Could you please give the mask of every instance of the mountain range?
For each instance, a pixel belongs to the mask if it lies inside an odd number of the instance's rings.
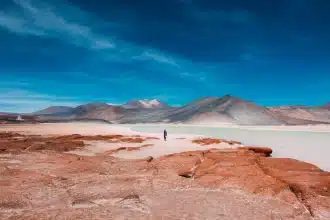
[[[76,107],[58,106],[54,106],[32,113],[33,116],[37,117],[39,121],[59,121],[82,120],[101,120],[110,123],[178,123],[201,124],[218,124],[255,125],[296,125],[319,124],[330,124],[330,103],[323,106],[290,106],[268,107],[260,106],[253,102],[248,101],[229,95],[221,97],[209,97],[203,98],[179,107],[172,107],[163,102],[156,100],[134,100],[122,105],[112,105],[105,103],[90,103]]]

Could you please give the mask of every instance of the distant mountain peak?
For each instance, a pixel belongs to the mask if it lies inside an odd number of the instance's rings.
[[[225,95],[221,97],[217,96],[207,96],[196,100],[192,103],[197,103],[214,102],[223,102],[240,101],[245,101],[243,100],[238,98],[231,95]],[[191,103],[186,104],[188,105]]]
[[[109,106],[107,103],[97,102],[90,102],[92,103],[88,103],[83,105],[78,106],[74,109],[74,113],[78,115],[82,115],[87,113],[92,110],[94,110],[100,108],[105,108]]]
[[[232,95],[228,94],[227,94],[222,97],[224,98],[234,98]]]
[[[145,99],[141,100],[133,100],[129,102],[124,105],[123,106],[123,107],[128,108],[138,108],[151,109],[155,109],[168,108],[169,106],[167,104],[156,99],[148,100],[149,99]]]
[[[100,107],[105,106],[107,106],[109,104],[102,102],[92,102],[88,103],[80,106],[98,106],[96,107],[102,106]]]
[[[330,111],[330,102],[328,103],[323,106],[322,107],[322,108],[327,109],[329,109]]]
[[[75,108],[67,106],[66,106],[51,106],[47,108],[33,113],[33,114],[38,115],[44,115],[53,114],[66,113],[71,111]]]

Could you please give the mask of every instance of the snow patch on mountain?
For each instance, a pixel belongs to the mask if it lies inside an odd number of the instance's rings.
[[[160,101],[156,99],[148,100],[144,99],[146,100],[134,100],[127,103],[122,107],[129,108],[136,108],[153,109],[158,109],[170,107],[167,104]]]

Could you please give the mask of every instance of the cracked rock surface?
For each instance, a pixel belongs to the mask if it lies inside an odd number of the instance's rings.
[[[263,220],[288,219],[307,220],[311,219],[324,220],[330,219],[330,173],[322,171],[314,165],[291,159],[271,158],[262,153],[270,149],[258,149],[254,147],[235,149],[211,149],[173,154],[155,158],[150,157],[137,160],[125,160],[111,156],[108,152],[92,156],[82,156],[65,153],[65,151],[83,147],[80,142],[84,137],[56,138],[38,137],[13,135],[9,137],[2,134],[1,141],[0,163],[0,219],[142,219],[245,219],[258,219]],[[23,147],[24,143],[40,147],[29,148]],[[135,139],[137,146],[141,146],[140,139]],[[63,140],[67,140],[64,148],[60,147]],[[124,141],[133,142],[125,137]],[[87,137],[92,140],[97,137]]]

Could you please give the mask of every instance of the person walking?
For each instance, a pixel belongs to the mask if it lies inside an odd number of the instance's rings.
[[[167,132],[168,131],[164,130],[164,141],[168,140],[167,139]]]

